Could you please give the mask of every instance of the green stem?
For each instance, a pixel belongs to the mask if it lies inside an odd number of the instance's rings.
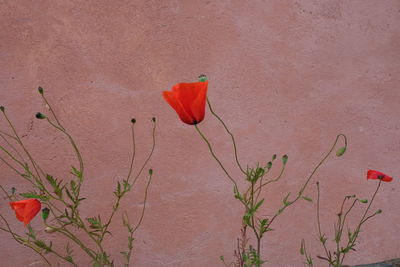
[[[17,234],[13,232],[7,220],[0,214],[0,216],[3,220],[5,223],[7,227],[7,229],[0,227],[0,231],[1,230],[8,232],[12,235],[13,239],[17,241],[19,243],[25,246],[30,248],[38,254],[47,264],[51,267],[53,266],[41,252],[34,247],[29,243],[25,242],[22,242],[23,238]]]
[[[136,230],[138,229],[142,222],[144,217],[146,207],[148,192],[151,182],[152,178],[152,174],[149,174],[149,179],[146,186],[145,191],[143,203],[143,207],[140,218],[138,223],[133,230],[130,231],[130,239],[133,239],[133,236]],[[127,256],[127,266],[129,267],[130,265],[130,260],[132,253],[132,247],[130,247]]]
[[[120,201],[125,193],[124,191],[124,193],[117,197],[116,203],[115,203],[113,207],[115,207],[112,212],[106,224],[105,223],[105,227],[100,239],[101,240],[100,243],[104,238],[105,234],[119,206]],[[131,130],[132,134],[132,138],[133,150],[128,173],[128,174],[126,179],[128,183],[131,176],[133,168],[133,166],[136,150],[135,140],[134,129],[134,125],[132,122]]]
[[[366,218],[366,216],[374,200],[381,185],[382,180],[379,180],[378,186],[377,187],[366,210],[365,211],[359,223],[356,228],[355,233],[354,231],[355,236],[352,241],[351,243],[350,240],[349,240],[346,247],[353,247],[356,241],[362,225],[370,218],[371,218],[376,215],[376,213]],[[340,261],[340,266],[341,266],[343,262],[346,255],[347,254],[343,254],[343,256],[341,260]]]
[[[148,156],[145,161],[140,170],[134,179],[132,183],[132,187],[138,179],[141,174],[152,156],[155,148],[156,142],[155,135],[156,125],[156,121],[153,121],[152,136],[152,147],[150,152]],[[128,177],[128,181],[129,183],[129,178],[131,177]]]
[[[3,114],[12,130],[14,134],[17,141],[24,151],[25,153],[28,157],[37,175],[37,179],[40,181],[41,181],[41,177],[38,170],[39,168],[34,160],[30,154],[25,147],[22,141],[17,133],[15,128],[9,119],[5,112],[3,112]],[[42,173],[44,176],[43,172]]]
[[[206,143],[209,149],[209,150],[213,157],[218,163],[227,176],[237,189],[238,187],[236,182],[227,171],[221,162],[215,154],[210,143],[204,135],[200,130],[196,123],[195,125],[194,125],[197,131],[200,135],[202,138]]]
[[[288,204],[283,206],[280,210],[280,212],[278,211],[272,218],[267,225],[268,228],[280,213],[288,207],[293,204],[302,197],[302,195],[308,184],[313,176],[319,168],[325,161],[327,159],[334,149],[338,141],[341,136],[344,138],[345,142],[345,146],[347,147],[347,139],[345,135],[343,134],[338,134],[331,148],[321,161],[320,161],[309,176],[304,184],[301,188],[296,198]]]
[[[326,242],[325,238],[322,234],[321,228],[320,217],[320,191],[319,184],[317,181],[317,220],[318,230],[320,241],[323,245],[325,252],[326,255],[329,263],[331,264],[331,257],[326,246]]]
[[[234,136],[228,128],[224,122],[213,110],[210,103],[209,98],[207,98],[207,102],[211,113],[219,120],[227,132],[230,136],[233,144],[235,157],[236,162],[242,173],[246,175],[246,173],[240,163],[238,159],[237,147],[236,144]]]

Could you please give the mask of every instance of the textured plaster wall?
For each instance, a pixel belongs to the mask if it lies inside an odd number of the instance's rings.
[[[231,260],[239,233],[242,208],[232,197],[232,187],[193,128],[180,122],[174,112],[162,99],[161,92],[176,83],[195,81],[198,75],[204,73],[209,77],[209,96],[216,111],[222,116],[237,138],[240,160],[245,164],[266,163],[274,153],[290,155],[287,171],[281,182],[273,185],[264,194],[268,197],[262,215],[272,215],[288,190],[295,192],[330,147],[338,133],[345,133],[349,139],[348,151],[343,158],[331,157],[318,173],[307,191],[308,196],[316,197],[314,181],[321,182],[323,230],[331,237],[338,206],[343,196],[355,193],[363,198],[371,197],[377,183],[364,179],[368,168],[380,170],[396,178],[393,183],[383,185],[372,208],[385,211],[366,225],[360,237],[357,252],[348,257],[348,264],[372,262],[400,256],[400,198],[399,194],[400,152],[400,93],[399,89],[400,61],[400,2],[396,0],[374,1],[313,0],[293,1],[190,1],[94,1],[0,0],[0,104],[4,105],[30,150],[47,171],[58,177],[67,176],[71,164],[77,164],[74,154],[64,137],[44,122],[33,119],[36,111],[47,111],[35,89],[42,86],[64,125],[76,139],[85,159],[87,179],[82,194],[86,197],[81,214],[88,216],[109,215],[114,198],[112,192],[117,180],[126,176],[130,154],[130,118],[137,118],[138,162],[143,161],[151,146],[151,117],[156,116],[158,121],[156,151],[149,165],[156,171],[151,188],[144,223],[136,237],[133,263],[137,266],[220,266],[219,255]],[[301,202],[277,219],[274,230],[264,241],[262,251],[270,266],[303,266],[304,259],[298,253],[301,238],[305,238],[313,255],[323,253],[316,240],[315,204]],[[242,177],[233,162],[233,152],[229,137],[207,109],[206,120],[200,125],[228,169],[238,180]],[[6,233],[0,231],[0,252],[1,266],[42,266],[40,258],[28,249],[19,245]],[[106,243],[116,257],[116,266],[123,266],[118,253],[126,248],[126,234],[118,218],[112,226],[113,234]],[[144,175],[138,186],[121,205],[136,219],[142,206]],[[1,184],[7,188],[14,186],[21,192],[30,188],[0,162]],[[17,222],[2,194],[0,211],[18,232],[25,232],[21,223]],[[46,240],[60,240],[57,236],[45,234],[39,217],[32,224]],[[5,121],[0,119],[0,128],[8,132]]]

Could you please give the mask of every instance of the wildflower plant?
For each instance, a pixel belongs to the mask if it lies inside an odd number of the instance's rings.
[[[363,225],[369,220],[382,212],[383,210],[379,209],[371,213],[371,206],[381,186],[381,182],[391,182],[393,178],[381,172],[370,170],[367,173],[367,179],[379,180],[378,184],[370,200],[366,199],[360,199],[355,195],[349,195],[344,197],[338,213],[337,214],[337,220],[334,224],[334,237],[329,240],[327,235],[321,231],[320,200],[320,189],[319,182],[316,183],[317,189],[317,200],[316,211],[318,234],[318,239],[324,250],[324,256],[318,255],[316,257],[321,260],[326,262],[329,266],[336,267],[343,267],[344,260],[351,251],[355,251],[356,244]],[[360,219],[354,228],[351,228],[346,221],[357,204],[365,205],[368,203]],[[304,239],[301,240],[300,254],[305,257],[305,264],[310,267],[317,266],[310,253],[308,253]],[[333,249],[329,249],[328,241],[333,241]]]
[[[269,184],[278,182],[282,177],[288,162],[288,156],[284,154],[281,158],[280,171],[277,177],[267,178],[270,171],[275,164],[277,157],[276,153],[272,156],[270,161],[263,163],[257,163],[251,166],[243,167],[239,160],[236,142],[233,134],[220,116],[216,114],[206,94],[207,93],[208,81],[206,75],[200,75],[199,82],[191,83],[182,83],[174,85],[171,91],[167,91],[163,92],[163,97],[171,106],[176,112],[181,120],[185,123],[194,126],[197,132],[204,141],[208,147],[209,151],[233,186],[233,195],[243,206],[242,224],[240,239],[238,237],[237,248],[234,252],[235,260],[228,264],[223,256],[219,257],[225,266],[235,266],[240,267],[261,266],[266,260],[261,254],[261,248],[265,237],[272,229],[273,224],[280,215],[288,208],[300,200],[312,201],[311,198],[305,195],[305,191],[315,173],[336,148],[341,138],[344,140],[344,145],[337,149],[336,155],[341,156],[345,153],[347,146],[347,139],[345,135],[338,134],[331,148],[308,176],[295,194],[288,192],[272,216],[264,216],[260,215],[265,201],[263,191]],[[222,125],[227,133],[230,137],[234,151],[235,162],[242,175],[243,179],[246,184],[245,188],[239,188],[238,179],[229,173],[220,159],[216,154],[212,145],[200,128],[199,124],[204,118],[206,102],[211,113]]]
[[[111,237],[110,226],[114,220],[119,210],[122,199],[128,194],[141,176],[153,154],[155,146],[156,119],[152,117],[152,146],[149,153],[134,175],[134,167],[133,169],[136,154],[136,147],[134,127],[136,123],[135,119],[131,119],[132,147],[132,154],[127,176],[124,180],[118,181],[114,190],[115,200],[110,214],[101,214],[91,217],[85,217],[81,210],[81,205],[87,198],[81,194],[82,186],[87,186],[84,160],[76,142],[57,117],[52,107],[45,97],[43,88],[39,87],[38,91],[48,109],[50,114],[37,113],[35,117],[46,122],[67,138],[76,155],[79,166],[71,166],[71,177],[57,178],[46,172],[28,150],[7,114],[6,109],[1,105],[0,110],[9,127],[8,132],[1,130],[0,157],[1,162],[29,184],[32,189],[28,192],[18,193],[15,185],[10,185],[9,188],[0,184],[0,189],[9,201],[9,205],[15,212],[16,218],[27,226],[28,233],[20,233],[12,226],[16,223],[7,220],[5,215],[0,214],[3,225],[0,224],[0,229],[10,234],[14,240],[36,252],[49,266],[54,266],[47,258],[48,253],[55,255],[59,260],[57,264],[68,264],[72,266],[82,266],[76,259],[73,250],[78,248],[89,258],[92,266],[114,266],[114,257],[105,249],[104,242]],[[127,210],[122,213],[122,224],[127,230],[127,249],[119,256],[124,258],[124,266],[130,266],[133,249],[134,234],[143,221],[148,192],[153,176],[153,170],[149,168],[147,182],[145,187],[143,207],[139,219],[133,224],[129,219]],[[59,233],[67,240],[64,251],[53,245],[56,239],[49,242],[41,239],[37,234],[37,230],[29,224],[40,211],[43,206],[42,215],[43,227],[46,233]]]

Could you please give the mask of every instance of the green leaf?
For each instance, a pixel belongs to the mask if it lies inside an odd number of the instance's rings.
[[[83,181],[83,177],[82,173],[73,166],[71,166],[72,168],[71,174],[72,174],[78,178],[81,183]]]
[[[263,204],[264,200],[263,198],[262,200],[257,203],[254,207],[253,209],[253,213],[255,213],[262,204]]]
[[[310,197],[306,196],[302,196],[303,199],[309,202],[312,202],[313,201]]]
[[[25,198],[32,198],[39,199],[43,201],[47,201],[51,198],[49,196],[41,195],[38,194],[34,192],[29,192],[27,193],[20,193],[21,196]]]
[[[289,197],[291,193],[289,192],[283,200],[283,204],[286,206],[290,204],[289,200],[288,202],[288,197]]]

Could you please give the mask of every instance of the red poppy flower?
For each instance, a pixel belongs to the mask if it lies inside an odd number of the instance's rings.
[[[25,226],[35,217],[40,210],[41,208],[41,204],[39,200],[35,199],[26,199],[24,200],[12,202],[9,203],[12,209],[15,210],[15,213],[18,220],[25,223],[24,224]]]
[[[373,170],[369,170],[367,173],[367,179],[377,179],[381,180],[385,182],[390,182],[394,179],[391,177],[390,177],[383,173],[378,171]]]
[[[204,119],[205,114],[206,94],[207,94],[208,80],[203,82],[187,83],[181,83],[177,84],[172,87],[172,91],[163,91],[163,97],[177,113],[179,117],[183,122],[191,125],[199,123]]]

